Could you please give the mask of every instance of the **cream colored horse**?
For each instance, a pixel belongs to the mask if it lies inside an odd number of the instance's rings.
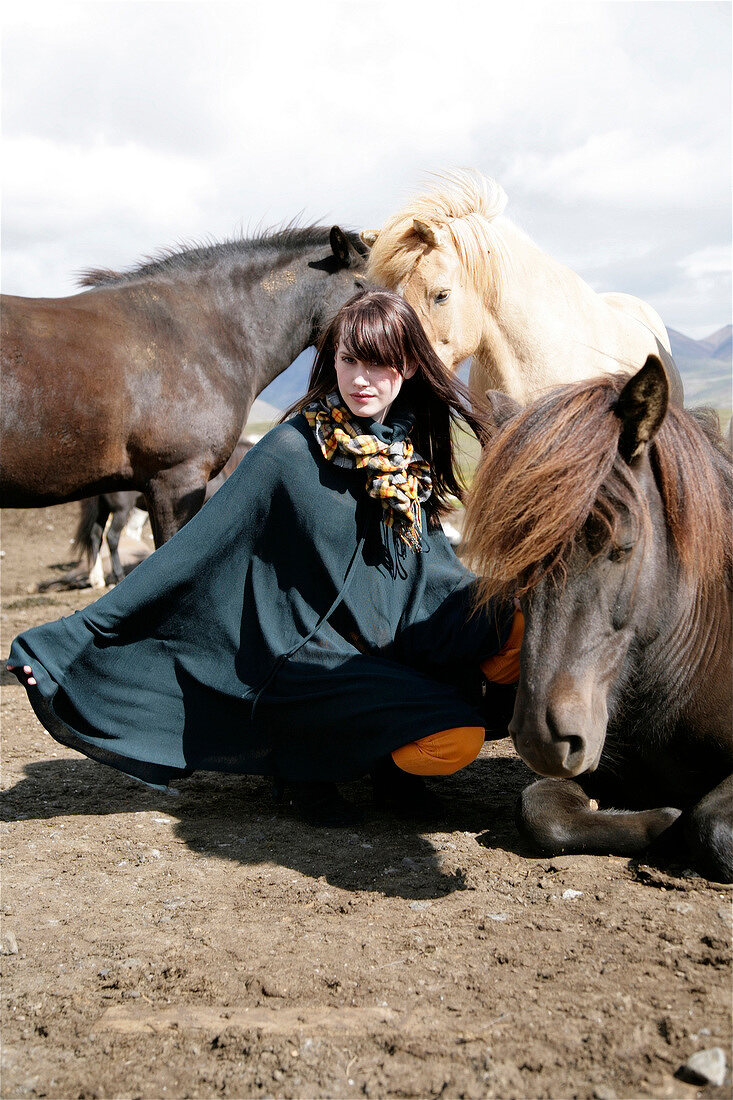
[[[490,388],[502,390],[524,404],[551,386],[602,374],[639,368],[650,353],[658,355],[666,367],[674,399],[682,405],[682,386],[664,325],[654,310],[640,299],[621,293],[596,294],[578,275],[540,250],[523,232],[502,216],[507,200],[501,185],[477,172],[455,171],[438,177],[444,182],[434,191],[417,197],[378,231],[363,233],[362,238],[371,248],[367,277],[400,293],[415,308],[438,355],[451,370],[471,355],[470,389],[478,395]]]

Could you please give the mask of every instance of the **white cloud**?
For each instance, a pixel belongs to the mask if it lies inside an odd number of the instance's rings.
[[[625,205],[641,210],[652,209],[661,205],[685,209],[704,209],[711,201],[720,202],[725,185],[728,166],[725,147],[719,144],[698,147],[694,138],[670,140],[662,145],[655,145],[642,133],[625,130],[612,130],[591,134],[583,143],[548,157],[530,153],[516,155],[511,174],[513,178],[523,180],[525,191],[540,196],[549,194],[570,206],[581,200],[616,207]]]
[[[79,270],[94,266],[127,267],[143,253],[149,253],[182,237],[181,228],[196,222],[201,201],[211,186],[207,164],[185,157],[140,146],[130,141],[121,146],[105,145],[85,147],[34,137],[11,137],[4,142],[4,156],[15,165],[4,187],[3,240],[3,289],[39,295],[67,294],[74,288]]]
[[[4,143],[4,153],[16,165],[6,184],[4,199],[14,210],[14,221],[22,227],[33,223],[41,233],[52,231],[60,219],[71,232],[88,219],[90,210],[95,218],[104,219],[114,212],[124,219],[135,217],[153,228],[159,224],[179,225],[191,217],[209,182],[209,171],[204,163],[168,152],[162,152],[130,142],[120,145],[103,144],[86,147],[31,137],[11,138]]]
[[[514,3],[429,0],[311,0],[309,4],[194,2],[14,4],[4,18],[4,289],[28,294],[68,294],[73,270],[94,264],[124,267],[164,246],[294,217],[375,228],[417,188],[427,171],[457,166],[476,167],[500,179],[510,196],[509,213],[546,248],[601,288],[640,292],[685,314],[684,292],[700,311],[704,300],[684,259],[730,241],[729,5],[717,3],[631,3],[519,0]],[[729,303],[718,288],[703,308],[716,311],[716,327],[729,320]]]
[[[731,245],[721,246],[716,245],[705,248],[679,260],[678,264],[683,270],[686,276],[693,279],[703,277],[723,275],[731,271]]]

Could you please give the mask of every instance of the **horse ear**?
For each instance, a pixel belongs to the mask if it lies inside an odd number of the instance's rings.
[[[333,253],[337,260],[340,268],[349,268],[352,263],[351,246],[349,240],[339,226],[333,225],[330,231],[330,243]]]
[[[362,242],[369,248],[373,247],[379,235],[380,230],[362,230],[359,235]]]
[[[623,424],[619,441],[619,451],[629,465],[640,457],[659,429],[666,413],[669,400],[669,384],[661,359],[651,354],[645,364],[625,385],[618,397],[614,410]]]
[[[514,398],[500,390],[491,389],[486,391],[486,401],[492,418],[496,427],[501,428],[505,422],[515,415],[520,412],[522,407]]]
[[[441,241],[441,234],[439,229],[420,218],[413,218],[413,229],[416,234],[423,242],[432,247],[440,247]]]

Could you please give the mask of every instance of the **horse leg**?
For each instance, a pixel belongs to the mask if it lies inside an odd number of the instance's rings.
[[[119,555],[119,545],[120,537],[128,518],[129,512],[129,507],[125,505],[114,509],[112,519],[107,531],[106,538],[110,556],[112,571],[115,583],[122,581],[125,575]]]
[[[733,881],[733,775],[731,775],[700,800],[684,818],[684,834],[694,859],[694,863],[713,881],[729,883]]]
[[[145,495],[149,505],[149,515],[156,548],[163,544],[199,511],[204,502],[206,487],[206,475],[201,469],[188,466],[182,466],[160,472],[149,481],[145,489]]]
[[[91,552],[90,557],[92,563],[89,569],[88,578],[90,587],[94,589],[100,589],[106,587],[106,579],[104,573],[100,551],[101,547],[101,531],[100,534],[100,542],[98,547]]]
[[[124,577],[124,571],[121,564],[118,551],[120,535],[139,495],[136,490],[127,491],[123,490],[105,495],[105,500],[112,514],[111,519],[106,529],[106,539],[109,550],[114,583],[119,583]]]
[[[142,532],[145,523],[148,518],[148,514],[146,510],[136,504],[129,513],[125,527],[125,532],[129,537],[138,541],[143,541]]]
[[[516,819],[520,834],[534,846],[546,854],[579,853],[633,855],[643,850],[659,835],[672,825],[680,815],[679,809],[668,807],[639,811],[599,810],[577,783],[571,780],[544,778],[533,783],[522,792],[517,808]]]
[[[106,523],[110,513],[108,503],[104,496],[94,498],[96,505],[96,516],[95,521],[90,530],[86,549],[89,565],[89,584],[94,589],[106,588],[106,579],[104,573],[101,556],[101,549]]]

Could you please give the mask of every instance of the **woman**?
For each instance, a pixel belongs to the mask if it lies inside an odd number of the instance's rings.
[[[222,488],[187,525],[111,592],[82,612],[24,633],[14,641],[8,664],[26,685],[36,716],[56,739],[155,786],[198,769],[269,775],[298,784],[298,802],[311,818],[330,825],[349,817],[333,783],[372,772],[382,796],[426,808],[421,775],[452,773],[476,757],[485,738],[480,662],[490,680],[515,681],[520,621],[509,605],[473,612],[474,577],[458,562],[439,525],[450,497],[463,495],[451,435],[451,424],[461,416],[479,437],[485,429],[480,413],[470,410],[465,389],[444,372],[412,309],[399,296],[382,291],[360,293],[342,308],[321,339],[306,396],[252,449]]]

